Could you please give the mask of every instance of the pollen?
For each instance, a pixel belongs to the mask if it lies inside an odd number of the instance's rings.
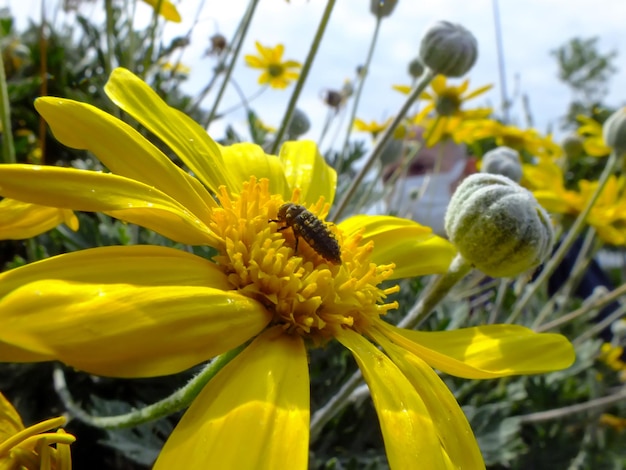
[[[397,308],[397,302],[384,303],[388,295],[398,291],[398,287],[383,288],[379,285],[391,276],[395,265],[377,265],[370,260],[374,242],[362,243],[362,233],[345,236],[336,224],[324,223],[341,248],[341,264],[330,262],[308,243],[297,244],[297,235],[291,230],[280,230],[282,225],[276,221],[279,208],[287,202],[304,205],[308,211],[322,222],[330,207],[322,198],[313,204],[301,204],[299,190],[294,190],[290,201],[285,201],[281,195],[269,194],[269,180],[252,178],[244,184],[242,193],[233,195],[222,186],[217,195],[220,205],[212,211],[211,229],[221,241],[215,261],[225,273],[234,289],[258,301],[274,314],[273,324],[282,325],[285,330],[306,337],[316,344],[322,344],[336,335],[339,328],[350,328],[360,333],[366,332],[373,321],[391,309]]]

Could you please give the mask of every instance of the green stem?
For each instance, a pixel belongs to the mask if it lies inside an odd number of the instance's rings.
[[[244,349],[246,345],[243,345],[217,357],[207,365],[199,374],[194,377],[183,387],[165,399],[141,409],[132,411],[126,414],[114,416],[93,416],[84,411],[73,399],[67,387],[63,371],[60,367],[56,367],[53,374],[55,389],[70,414],[79,420],[95,427],[106,429],[116,429],[130,427],[156,420],[180,410],[190,405],[193,400],[210,380],[227,364]]]
[[[600,309],[622,296],[626,294],[626,284],[621,286],[608,293],[600,291],[598,293],[594,292],[583,304],[580,308],[551,322],[538,326],[533,329],[537,332],[542,332],[550,330],[560,326],[588,313],[593,310]]]
[[[328,0],[326,7],[312,43],[308,54],[289,102],[281,124],[277,132],[269,154],[276,154],[289,125],[299,97],[316,55],[323,37],[333,9],[335,4],[336,0]]]
[[[376,17],[376,22],[373,36],[372,36],[366,60],[359,78],[359,83],[354,98],[343,145],[339,157],[339,163],[336,168],[341,168],[343,161],[345,158],[348,151],[349,144],[349,140],[351,136],[357,111],[365,81],[369,71],[372,60],[375,47],[378,39],[382,19],[381,15]]]
[[[315,412],[311,419],[310,430],[310,442],[313,443],[319,436],[323,428],[336,414],[339,411],[345,407],[351,394],[362,382],[362,373],[359,369],[349,378],[335,395],[321,408]]]
[[[349,187],[344,194],[335,211],[331,219],[332,222],[336,222],[340,217],[347,207],[349,202],[354,195],[359,185],[374,163],[379,158],[388,142],[392,137],[395,130],[402,121],[413,103],[430,83],[435,75],[430,69],[427,69],[416,86],[410,93],[407,99],[394,118],[392,122],[385,130],[380,138],[377,142],[368,159],[354,179]]]
[[[155,6],[151,24],[148,31],[148,46],[144,58],[143,63],[142,78],[144,78],[149,70],[153,62],[154,46],[157,34],[156,33],[157,28],[159,25],[159,12],[162,6],[163,0],[158,0]]]
[[[458,254],[453,260],[448,270],[445,274],[431,278],[430,282],[425,289],[423,294],[419,300],[398,325],[401,328],[411,329],[417,326],[423,322],[433,310],[436,305],[445,297],[454,285],[455,285],[471,271],[472,267],[466,260]]]
[[[488,324],[494,324],[496,321],[504,303],[504,300],[508,291],[509,285],[508,279],[500,278],[495,302],[491,312],[488,319]]]
[[[574,347],[577,347],[585,341],[593,337],[600,332],[611,325],[612,323],[621,318],[626,314],[626,305],[621,305],[621,306],[604,319],[585,330],[584,332],[573,340],[571,342]]]
[[[556,409],[528,414],[516,417],[511,419],[517,419],[522,424],[543,422],[568,417],[575,413],[587,412],[604,409],[622,401],[626,400],[626,387],[623,387],[614,394],[604,397],[587,401],[587,402]]]
[[[618,162],[616,153],[612,152],[610,157],[598,182],[597,188],[577,218],[557,250],[543,269],[539,275],[526,289],[523,295],[515,307],[507,322],[512,324],[521,313],[540,286],[544,285],[547,280],[559,265],[582,229],[590,212],[609,178],[614,171]],[[546,318],[538,316],[533,324],[533,328],[538,326]]]
[[[11,122],[11,109],[5,72],[2,54],[0,54],[0,122],[1,126],[0,130],[2,138],[2,157],[0,161],[2,163],[16,163],[16,159]]]
[[[585,239],[574,264],[567,279],[545,304],[537,316],[538,324],[540,324],[552,313],[555,318],[561,317],[563,313],[563,309],[570,305],[567,300],[571,298],[573,290],[577,287],[583,274],[586,270],[591,259],[591,257],[587,255],[591,245],[595,237],[595,229],[589,226]],[[562,302],[558,303],[558,299],[566,299]]]
[[[113,69],[113,52],[114,50],[113,39],[115,35],[113,20],[114,17],[112,0],[105,0],[106,24],[106,40],[105,61],[104,65],[105,69],[105,75],[109,77]]]
[[[259,0],[251,0],[245,13],[240,25],[240,33],[234,46],[233,53],[224,78],[216,97],[212,108],[205,123],[205,128],[208,127],[215,118],[218,108],[225,91],[226,87],[230,81],[231,76],[240,53],[241,49]]]

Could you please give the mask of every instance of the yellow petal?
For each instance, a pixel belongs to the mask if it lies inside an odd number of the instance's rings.
[[[246,63],[249,67],[256,68],[265,68],[265,64],[259,57],[252,55],[246,55],[244,58]]]
[[[484,379],[514,375],[542,373],[564,369],[570,366],[575,360],[574,348],[564,336],[557,334],[537,333],[525,327],[514,325],[487,325],[450,331],[424,332],[401,329],[379,321],[376,326],[396,344],[418,356],[434,368],[455,376],[476,379]]]
[[[431,85],[432,90],[437,94],[435,95],[441,95],[444,90],[445,92],[446,86],[446,77],[443,75],[438,75],[432,80]]]
[[[5,198],[0,203],[0,240],[5,240],[10,239],[15,240],[31,238],[52,229],[58,225],[65,222],[75,231],[78,227],[78,220],[72,211],[22,202],[13,199]]]
[[[20,416],[10,402],[5,397],[1,392],[0,394],[0,444],[24,429],[24,426]]]
[[[179,23],[181,22],[181,17],[174,4],[169,1],[165,0],[142,0],[146,3],[156,9],[158,5],[160,8],[158,14],[167,20],[172,22]]]
[[[364,228],[363,242],[374,241],[374,250],[372,254],[372,262],[379,264],[395,263],[396,267],[390,279],[394,279],[446,272],[456,252],[454,246],[446,240],[438,236],[432,234],[432,229],[423,226],[411,220],[390,216],[378,216],[358,215],[349,218],[337,224],[345,234],[353,234]]]
[[[225,185],[231,190],[241,190],[240,186],[234,185],[229,172],[223,161],[216,144],[209,136],[203,128],[183,113],[167,105],[149,86],[127,69],[117,68],[112,73],[105,87],[106,94],[113,102],[143,125],[165,143],[192,171],[212,192],[217,192],[220,185]]]
[[[283,167],[279,158],[275,156],[266,154],[260,146],[248,143],[241,143],[227,146],[219,146],[225,162],[235,181],[239,182],[241,186],[244,182],[248,182],[251,176],[256,176],[257,179],[266,178],[269,180],[271,194],[280,194],[286,199],[291,198],[291,191],[288,187]]]
[[[155,470],[179,468],[196,469],[212,468],[246,470],[270,470],[281,469],[306,470],[308,463],[309,402],[309,383],[307,357],[302,339],[297,335],[289,336],[279,329],[272,329],[264,333],[226,366],[208,383],[189,408],[164,446],[154,467]]]
[[[131,284],[137,286],[207,286],[228,291],[230,284],[226,275],[213,263],[201,257],[172,248],[146,245],[136,246],[114,246],[93,248],[56,256],[13,269],[0,274],[0,298],[23,285],[36,281],[53,280],[75,281],[96,284]]]
[[[463,97],[463,101],[467,101],[468,100],[476,97],[488,91],[493,88],[493,84],[489,84],[478,88],[474,90],[468,94]]]
[[[8,164],[0,166],[0,195],[31,203],[84,211],[103,212],[121,220],[137,224],[156,231],[163,235],[181,243],[197,245],[218,243],[215,237],[203,223],[176,201],[157,189],[131,179],[115,175],[83,170],[55,167],[46,167],[35,165]]]
[[[484,468],[484,463],[477,443],[467,419],[454,396],[434,370],[419,357],[404,349],[393,344],[382,335],[374,332],[374,338],[382,347],[411,383],[426,405],[434,424],[438,438],[442,445],[454,468],[460,468],[477,469]]]
[[[371,395],[379,418],[390,468],[396,470],[417,468],[432,469],[447,469],[434,424],[425,403],[409,381],[389,358],[363,337],[352,330],[342,330],[337,339],[352,352],[370,389]]]
[[[11,292],[0,301],[1,340],[38,353],[47,354],[69,365],[93,374],[120,377],[145,377],[166,375],[182,371],[241,344],[261,331],[273,317],[262,305],[251,299],[231,291],[195,286],[166,286],[150,287],[125,284],[96,284],[72,281],[46,280],[27,284]]]
[[[0,362],[30,363],[39,362],[45,362],[53,360],[55,358],[47,354],[38,353],[10,344],[0,341]]]
[[[409,94],[412,88],[411,86],[407,85],[393,85],[392,88],[397,91],[404,94]]]
[[[323,157],[319,152],[315,143],[311,141],[284,142],[280,150],[280,158],[283,164],[286,177],[290,188],[301,188],[301,203],[316,203],[320,197],[324,197],[325,201],[331,205],[334,200],[337,178],[336,171],[326,163]]]
[[[67,146],[90,151],[113,173],[153,186],[179,202],[198,217],[205,220],[208,216],[209,208],[217,205],[214,200],[197,180],[179,168],[165,155],[138,132],[122,121],[90,105],[66,99],[45,97],[35,100],[35,107],[48,123],[56,139]]]

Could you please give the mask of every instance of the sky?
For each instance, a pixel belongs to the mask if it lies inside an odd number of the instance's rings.
[[[619,51],[616,63],[618,70],[610,82],[610,91],[604,102],[616,107],[626,104],[626,2],[622,0],[528,0],[521,1],[499,0],[499,7],[505,63],[506,90],[513,103],[510,115],[512,123],[526,127],[520,95],[527,94],[535,128],[542,132],[554,131],[557,138],[562,137],[559,121],[571,99],[571,91],[558,80],[556,62],[549,52],[574,37],[587,38],[598,35],[600,52]],[[477,37],[480,55],[475,65],[464,78],[470,79],[470,89],[491,83],[494,88],[468,104],[479,106],[492,106],[497,112],[501,105],[501,85],[499,80],[492,0],[440,0],[436,1],[400,0],[393,14],[383,22],[357,114],[361,119],[382,121],[395,114],[402,104],[404,96],[390,88],[395,84],[410,84],[407,65],[418,54],[420,41],[426,29],[436,21],[445,20],[462,24]],[[318,140],[327,111],[320,97],[326,89],[339,89],[347,78],[354,78],[356,67],[364,63],[375,25],[375,17],[369,12],[370,0],[337,0],[325,35],[298,104],[311,120],[312,128],[305,137]],[[280,43],[285,45],[285,58],[304,62],[326,3],[320,0],[260,0],[233,75],[246,96],[258,92],[257,78],[260,72],[246,67],[242,55],[255,53],[254,41],[273,47]],[[209,37],[218,32],[228,38],[232,36],[248,4],[247,0],[206,0],[182,61],[192,70],[183,90],[193,94],[205,86],[216,61],[205,55]],[[286,90],[267,90],[250,104],[266,124],[278,127],[294,85]],[[166,39],[187,34],[201,2],[186,0],[178,3],[183,20],[181,24],[168,23],[165,29]],[[36,0],[0,0],[0,6],[9,5],[20,21],[41,8]],[[220,137],[227,122],[245,130],[244,112],[234,112],[211,126],[209,132],[216,138]],[[228,109],[239,102],[238,96],[230,86],[219,109]],[[102,1],[97,1],[86,7],[92,18],[100,14]],[[137,20],[150,19],[150,8],[140,3]],[[343,138],[346,121],[337,135]],[[205,103],[207,108],[212,104],[210,95]],[[450,82],[461,83],[461,78]]]

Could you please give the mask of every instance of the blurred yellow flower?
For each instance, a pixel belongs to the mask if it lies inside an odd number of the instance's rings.
[[[164,18],[169,21],[177,23],[181,23],[181,17],[175,5],[171,2],[167,0],[143,0],[143,2],[149,5],[155,9],[160,6],[160,8],[158,13]]]
[[[177,75],[189,75],[191,72],[191,68],[179,62],[174,64],[168,61],[164,61],[160,63],[162,70],[171,72]]]
[[[612,428],[618,432],[623,432],[626,428],[626,418],[619,417],[612,414],[604,413],[599,417],[599,423]]]
[[[386,129],[392,120],[391,118],[383,123],[379,123],[373,120],[368,123],[363,120],[356,118],[354,121],[354,129],[359,132],[366,132],[371,134],[373,140],[375,140],[380,133]]]
[[[579,180],[577,191],[566,189],[564,185],[564,176],[561,167],[551,160],[543,159],[534,164],[524,164],[522,184],[530,189],[539,203],[549,212],[577,216],[585,207],[597,188],[597,181]],[[596,229],[599,238],[605,242],[614,245],[626,245],[626,195],[623,190],[626,186],[626,177],[611,175],[608,180],[586,219],[587,223]]]
[[[482,379],[568,368],[575,358],[571,344],[560,334],[540,334],[516,325],[488,325],[451,331],[427,332],[400,329],[382,320],[387,311],[399,305],[386,299],[399,288],[381,282],[446,271],[455,251],[451,244],[413,221],[387,216],[356,215],[331,226],[323,222],[335,197],[336,174],[311,141],[286,142],[276,157],[249,143],[220,147],[190,118],[165,104],[146,84],[126,70],[116,69],[104,89],[111,100],[172,149],[195,176],[189,176],[130,126],[90,105],[59,98],[39,98],[35,105],[64,145],[91,150],[113,173],[23,165],[0,165],[0,193],[32,202],[45,200],[59,207],[101,212],[150,228],[184,245],[210,245],[218,253],[210,260],[177,249],[158,246],[100,247],[57,256],[0,274],[0,360],[43,361],[56,359],[93,374],[124,377],[160,376],[179,372],[243,344],[250,343],[202,389],[165,444],[154,469],[283,469],[306,470],[309,458],[309,381],[307,348],[337,341],[351,351],[370,389],[379,418],[390,468],[485,468],[480,453],[464,413],[434,369],[461,377]],[[280,207],[294,208],[293,203],[307,207],[306,220],[318,220],[323,231],[311,232],[277,221]],[[336,242],[341,254],[328,260],[326,248]]]
[[[79,226],[78,220],[72,210],[27,203],[7,198],[0,201],[0,240],[15,240],[31,238],[52,229],[61,223],[65,223],[68,227],[74,231],[78,230]]]
[[[602,124],[590,117],[578,114],[577,119],[581,124],[577,130],[577,133],[584,138],[583,145],[585,151],[589,156],[598,157],[603,157],[609,155],[611,149],[604,141],[602,129]]]
[[[626,372],[626,363],[622,358],[623,353],[624,351],[623,347],[619,346],[612,345],[611,343],[603,343],[601,347],[600,355],[598,357],[599,360],[604,363],[612,369],[616,371]]]
[[[267,84],[272,88],[283,89],[287,87],[291,81],[296,80],[299,76],[299,72],[295,71],[301,68],[301,63],[291,60],[283,62],[282,58],[284,51],[284,46],[280,44],[273,48],[263,46],[258,42],[255,43],[259,55],[245,55],[246,64],[250,67],[264,70],[257,82],[262,85]]]
[[[74,436],[66,433],[61,428],[54,432],[47,432],[64,425],[66,421],[65,417],[52,418],[29,427],[25,428],[19,414],[7,399],[0,392],[0,470],[47,470],[51,469],[60,470],[71,470],[71,456],[70,445],[76,440]]]
[[[469,80],[464,80],[460,86],[449,85],[445,76],[437,75],[431,83],[431,92],[425,91],[420,95],[420,99],[430,102],[414,117],[414,121],[418,123],[423,121],[434,112],[434,118],[426,128],[427,134],[426,145],[431,147],[441,140],[451,136],[463,123],[469,120],[484,119],[492,113],[492,108],[463,109],[464,103],[490,90],[493,85],[486,85],[469,92]],[[404,93],[410,91],[410,87],[400,86],[394,86],[395,89]]]
[[[555,159],[562,155],[562,150],[560,146],[554,142],[551,135],[544,136],[534,129],[522,129],[513,125],[505,125],[497,121],[489,119],[468,120],[463,124],[464,132],[474,135],[476,139],[489,138],[494,138],[498,146],[508,146],[520,152],[525,152],[535,157]]]

